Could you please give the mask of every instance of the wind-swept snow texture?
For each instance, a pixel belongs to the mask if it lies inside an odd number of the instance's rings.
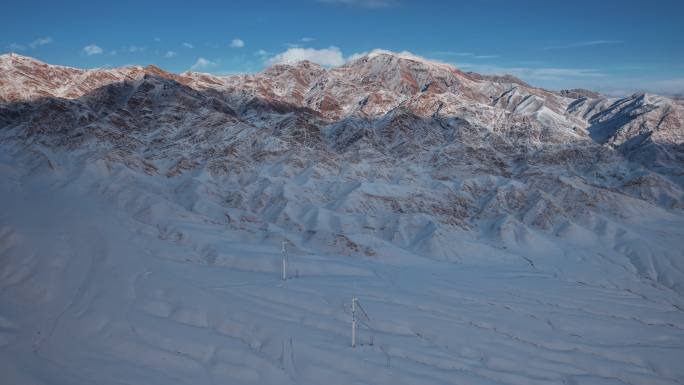
[[[153,67],[87,71],[52,66],[16,55],[0,55],[0,288],[0,384],[684,384],[684,238],[681,104],[652,94],[612,100],[580,89],[557,93],[536,89],[510,76],[484,77],[414,57],[382,52],[329,71],[309,63],[276,66],[254,76],[219,77],[190,73],[174,75]],[[356,348],[351,347],[351,297],[358,297],[370,319],[361,318]],[[287,239],[288,281],[281,280],[281,240]]]

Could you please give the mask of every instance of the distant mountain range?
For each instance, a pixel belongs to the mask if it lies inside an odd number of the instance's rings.
[[[273,66],[257,74],[224,77],[192,72],[174,74],[153,66],[85,70],[56,66],[14,54],[0,56],[0,373],[7,384],[436,384],[682,384],[684,370],[684,102],[648,93],[613,99],[582,89],[555,92],[537,88],[509,75],[484,76],[406,54],[377,51],[333,69],[306,62]],[[352,349],[352,319],[358,327]]]

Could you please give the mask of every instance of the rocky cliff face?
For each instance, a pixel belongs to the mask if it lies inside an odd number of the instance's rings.
[[[0,139],[7,149],[55,165],[59,153],[78,160],[81,169],[120,170],[103,179],[100,188],[133,176],[142,183],[158,183],[160,177],[174,185],[173,199],[228,226],[256,233],[271,225],[301,237],[304,243],[346,254],[381,255],[389,245],[432,258],[459,260],[478,258],[462,248],[463,239],[486,239],[487,247],[524,251],[533,246],[535,237],[552,237],[584,245],[594,242],[617,244],[616,238],[640,238],[622,227],[654,213],[680,218],[684,200],[683,103],[659,96],[640,94],[617,100],[581,90],[556,93],[536,88],[510,76],[482,76],[406,54],[375,52],[336,68],[326,69],[309,62],[274,66],[259,74],[222,77],[196,73],[171,74],[156,67],[84,70],[53,66],[13,54],[0,56]],[[669,285],[683,275],[677,270],[657,276],[637,261],[633,263],[640,274]],[[649,244],[652,255],[668,254],[656,244]]]

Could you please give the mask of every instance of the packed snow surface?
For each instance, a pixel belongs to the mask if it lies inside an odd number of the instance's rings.
[[[256,235],[233,230],[180,206],[178,197],[163,197],[123,169],[106,171],[94,165],[66,172],[66,164],[52,168],[4,156],[1,163],[0,198],[3,203],[0,221],[0,366],[5,384],[362,384],[552,384],[678,384],[684,377],[684,317],[682,297],[671,290],[635,278],[633,265],[609,252],[617,246],[608,244],[573,249],[554,239],[520,240],[525,256],[503,249],[484,255],[482,250],[463,245],[470,258],[480,263],[456,263],[417,256],[398,248],[382,257],[350,257],[307,248],[301,237],[270,225]],[[684,235],[681,218],[661,214],[634,225],[632,230],[681,253]],[[350,347],[351,296],[358,296],[370,319],[361,324],[356,348]],[[280,280],[281,239],[288,238],[289,280]],[[639,253],[648,249],[615,236],[621,247]],[[658,274],[662,262],[649,260],[644,268]],[[549,244],[542,249],[525,242]]]

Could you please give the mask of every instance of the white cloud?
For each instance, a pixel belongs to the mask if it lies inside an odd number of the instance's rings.
[[[668,95],[684,95],[684,78],[673,78],[675,79],[660,80],[643,82],[641,86],[644,90],[650,90],[653,92]]]
[[[514,69],[514,71],[522,73],[529,73],[533,76],[540,78],[544,77],[551,78],[576,77],[605,77],[607,75],[595,69],[569,68],[554,68],[550,68]]]
[[[435,51],[437,52],[432,52],[433,55],[442,56],[475,56],[475,54],[470,52],[464,52],[444,51]]]
[[[356,60],[362,57],[367,55],[380,54],[384,54],[395,55],[403,58],[415,60],[427,60],[440,63],[449,64],[435,59],[427,59],[414,54],[412,52],[408,51],[395,52],[383,49],[376,48],[369,52],[367,51],[352,54],[345,60],[348,62]]]
[[[197,60],[191,67],[192,70],[200,70],[205,69],[216,66],[218,64],[215,62],[213,62],[209,60],[202,57],[199,57]]]
[[[8,48],[13,51],[17,51],[26,49],[26,47],[24,45],[16,43],[12,43],[8,45]]]
[[[365,8],[385,8],[389,7],[393,5],[398,1],[394,0],[317,0],[321,3],[341,5],[358,7]]]
[[[47,36],[36,39],[31,42],[27,44],[12,43],[7,46],[11,50],[19,51],[20,50],[33,49],[49,44],[53,43],[53,37]]]
[[[238,38],[233,38],[230,44],[231,49],[232,48],[243,48],[245,45],[244,41]]]
[[[454,57],[469,57],[477,59],[487,59],[498,58],[500,55],[486,54],[488,55],[477,54],[470,52],[465,52],[443,51],[437,51],[430,54],[437,56]]]
[[[325,66],[339,66],[345,63],[345,60],[342,53],[339,48],[332,46],[331,47],[322,49],[304,48],[291,48],[272,57],[267,60],[266,64],[271,65],[281,63],[294,63],[299,61],[306,60]]]
[[[498,74],[496,75],[510,74],[521,78],[524,80],[561,80],[571,78],[602,78],[608,75],[596,69],[586,68],[571,68],[549,67],[506,67],[494,65],[486,65],[474,63],[451,63],[458,68],[483,74]]]
[[[167,51],[164,56],[166,58],[172,58],[178,55],[177,54],[175,51]]]
[[[347,62],[353,61],[369,54],[378,54],[385,53],[399,55],[408,58],[423,60],[423,58],[419,57],[408,51],[403,51],[398,53],[380,49],[375,49],[369,52],[367,51],[354,53],[347,57],[344,56],[340,49],[334,46],[324,49],[319,49],[295,47],[291,48],[268,59],[265,63],[269,65],[280,63],[287,63],[285,64],[295,63],[299,61],[306,60],[325,66],[340,66]]]
[[[364,52],[360,52],[351,54],[346,60],[346,61],[350,62],[358,59],[364,56],[368,55],[369,52],[365,51]]]
[[[530,84],[548,89],[585,88],[600,91],[602,91],[600,84],[611,83],[611,76],[599,69],[589,68],[558,67],[540,66],[503,66],[488,64],[484,64],[477,62],[457,62],[452,64],[463,71],[470,71],[486,75],[500,75],[509,74],[519,78]]]
[[[629,78],[623,78],[619,79],[606,79],[602,82],[593,85],[599,91],[607,95],[618,96],[624,96],[632,94],[636,92],[645,92],[669,96],[679,96],[684,95],[684,78],[676,78],[656,80],[648,80]]]
[[[193,44],[187,42],[183,42],[185,43],[182,43],[182,47],[191,49],[194,48]]]
[[[593,46],[599,45],[618,44],[624,43],[623,41],[613,40],[595,40],[591,41],[578,42],[562,45],[545,47],[544,50],[565,49],[577,48]]]
[[[34,48],[52,43],[53,41],[52,37],[48,36],[40,38],[39,38],[30,43],[29,46],[30,48]]]
[[[81,50],[88,56],[97,55],[103,53],[103,49],[95,44],[91,44],[86,46]]]
[[[126,46],[126,50],[129,52],[134,53],[140,52],[144,52],[146,48],[144,47],[132,45],[127,47]]]
[[[315,38],[309,37],[304,37],[299,40],[302,42],[311,42],[315,40]]]
[[[270,55],[268,54],[270,53],[263,49],[260,49],[253,53],[255,54],[255,55],[264,57],[265,56]]]
[[[161,38],[157,37],[155,37],[152,39],[156,42],[160,42],[162,41]]]

